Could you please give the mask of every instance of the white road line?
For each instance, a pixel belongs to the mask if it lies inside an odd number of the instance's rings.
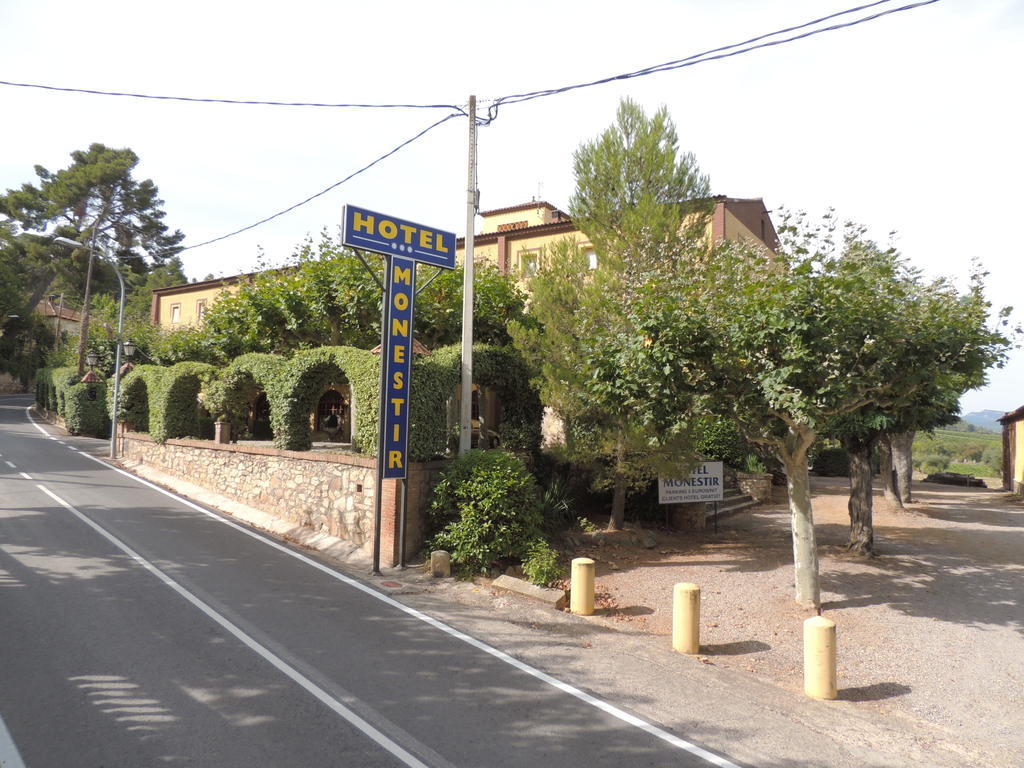
[[[16,465],[10,461],[6,461],[5,459],[5,463],[12,469],[16,469]]]
[[[210,606],[187,590],[102,527],[43,485],[37,484],[38,488],[106,539],[253,651],[375,742],[410,768],[428,768],[428,766],[347,707],[253,638],[229,620],[218,613]]]
[[[30,480],[34,480],[31,476],[24,472],[20,472],[19,474],[25,479]],[[0,768],[3,768],[3,764],[1,762],[0,764]]]
[[[22,759],[18,750],[3,720],[2,716],[0,716],[0,768],[25,768],[25,764]]]
[[[679,749],[694,755],[719,768],[740,768],[736,764],[635,716],[552,676],[442,622],[435,618],[403,604],[363,583],[334,570],[255,531],[215,513],[148,481],[87,453],[81,453],[85,456],[126,477],[238,531],[298,560],[392,607],[480,650],[541,681],[661,740]],[[36,423],[26,407],[26,413],[31,423],[42,432],[42,428]]]

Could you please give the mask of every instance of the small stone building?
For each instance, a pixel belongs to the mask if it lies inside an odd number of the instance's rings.
[[[1024,492],[1024,406],[1003,415],[998,421],[1003,427],[1003,488],[1019,494]]]

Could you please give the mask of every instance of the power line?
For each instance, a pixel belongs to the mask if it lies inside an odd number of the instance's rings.
[[[493,100],[488,110],[488,117],[481,122],[488,124],[496,118],[499,106],[513,104],[605,84],[616,81],[632,79],[683,68],[707,62],[736,56],[756,50],[781,45],[823,33],[851,27],[886,16],[939,2],[939,0],[927,0],[889,9],[851,21],[810,30],[797,35],[777,40],[766,39],[819,24],[825,21],[881,5],[893,0],[880,0],[835,13],[795,26],[758,36],[745,41],[712,49],[680,59],[655,65],[631,72],[615,75],[584,83],[499,97]]]
[[[340,180],[309,197],[289,207],[242,228],[206,241],[174,250],[176,253],[197,248],[224,240],[252,229],[284,215],[324,195],[373,167],[406,147],[449,120],[464,115],[461,109],[433,123],[415,135],[399,144],[389,151]]]
[[[398,103],[392,104],[350,103],[293,102],[266,100],[250,100],[145,94],[140,93],[112,91],[0,80],[0,85],[51,91],[153,100],[257,106],[340,108],[381,109],[449,109],[465,114],[459,106],[447,104],[420,104]]]

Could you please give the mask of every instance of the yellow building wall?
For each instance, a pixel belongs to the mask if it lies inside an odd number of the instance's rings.
[[[198,288],[192,291],[184,291],[180,293],[159,296],[156,317],[156,324],[163,328],[175,328],[199,324],[199,302],[205,301],[207,311],[216,301],[224,291],[234,295],[239,289],[239,284],[229,284]],[[173,320],[174,306],[179,307],[177,322]]]
[[[481,234],[497,232],[500,226],[507,224],[526,222],[524,226],[535,226],[552,222],[552,210],[545,206],[538,206],[504,213],[491,214],[484,217]]]
[[[1013,424],[1013,434],[1015,449],[1015,460],[1013,470],[1013,480],[1017,483],[1024,484],[1024,421],[1018,421]]]

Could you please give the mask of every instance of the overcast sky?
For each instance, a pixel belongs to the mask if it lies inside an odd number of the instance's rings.
[[[479,184],[484,211],[541,198],[564,208],[572,191],[571,152],[611,123],[619,98],[628,95],[650,110],[666,104],[678,127],[682,146],[696,155],[716,194],[763,198],[769,210],[828,208],[863,223],[883,242],[896,230],[899,249],[929,274],[965,282],[975,256],[989,273],[988,294],[994,305],[1021,304],[1024,272],[1019,233],[1024,156],[1021,139],[1024,5],[1020,0],[942,0],[930,5],[799,41],[693,67],[505,106],[480,134]],[[89,89],[246,100],[450,104],[584,82],[681,58],[850,8],[855,0],[641,0],[637,2],[399,3],[281,2],[0,0],[0,80]],[[69,153],[95,142],[132,149],[142,158],[137,174],[158,184],[170,224],[195,244],[252,224],[337,182],[448,114],[450,110],[356,110],[203,104],[141,100],[0,86],[4,143],[0,156],[0,191],[34,180],[35,163],[56,171],[70,163]],[[385,161],[306,206],[247,233],[182,254],[189,278],[251,271],[261,246],[272,261],[282,261],[306,235],[335,229],[346,201],[465,234],[467,120],[450,120]],[[964,410],[1013,410],[1024,403],[1024,353],[1014,352],[1011,363],[962,400]],[[904,0],[836,19],[841,22],[909,3]]]

